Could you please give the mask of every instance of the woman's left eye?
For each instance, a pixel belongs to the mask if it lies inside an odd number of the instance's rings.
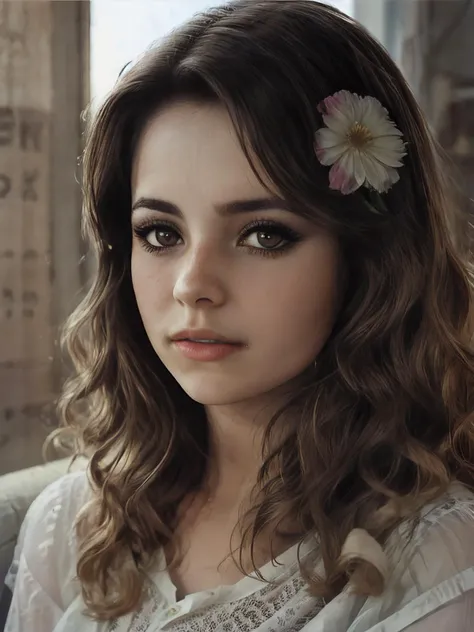
[[[284,237],[276,231],[264,230],[266,231],[258,230],[250,234],[244,241],[245,245],[251,246],[256,248],[273,249],[277,248],[284,243],[286,243]]]
[[[288,247],[293,243],[299,240],[299,235],[287,227],[272,225],[258,225],[260,226],[248,227],[239,241],[239,246],[248,247],[255,250],[270,251],[281,251]]]

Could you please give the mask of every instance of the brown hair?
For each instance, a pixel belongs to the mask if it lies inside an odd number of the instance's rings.
[[[65,342],[77,370],[64,389],[60,409],[66,425],[78,431],[82,445],[91,453],[90,474],[96,494],[78,524],[87,524],[87,538],[82,539],[77,571],[87,607],[94,616],[105,619],[136,609],[144,593],[144,573],[157,550],[170,542],[179,504],[202,482],[208,451],[207,423],[203,408],[186,396],[155,354],[142,326],[131,284],[130,172],[136,141],[150,115],[179,97],[219,102],[228,110],[242,145],[257,174],[265,174],[295,210],[325,225],[339,237],[346,263],[347,289],[334,330],[320,355],[310,382],[287,403],[295,424],[282,442],[269,441],[279,417],[268,425],[265,458],[258,481],[261,491],[244,534],[244,544],[252,543],[265,526],[296,516],[303,534],[318,533],[326,574],[324,581],[304,570],[315,594],[336,595],[350,575],[356,588],[375,594],[383,588],[381,575],[357,556],[340,556],[345,539],[354,528],[363,528],[382,544],[403,516],[413,515],[422,504],[440,495],[454,478],[473,485],[473,356],[471,346],[471,277],[453,238],[454,209],[443,182],[437,152],[419,108],[395,63],[363,27],[333,8],[311,0],[240,0],[198,15],[144,55],[119,80],[92,123],[84,159],[84,227],[98,257],[98,270],[90,291],[65,328]],[[384,196],[385,212],[377,214],[369,210],[367,189],[345,197],[328,187],[328,170],[319,164],[313,150],[314,132],[322,125],[317,103],[340,89],[375,97],[387,108],[408,145],[400,181]]]

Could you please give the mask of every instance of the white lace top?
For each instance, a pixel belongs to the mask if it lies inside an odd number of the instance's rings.
[[[142,609],[113,621],[96,622],[85,615],[78,582],[75,578],[76,550],[72,521],[90,493],[85,472],[76,472],[62,478],[48,487],[33,503],[24,522],[7,583],[14,593],[5,632],[350,632],[466,632],[474,629],[474,494],[458,483],[453,484],[449,492],[435,504],[424,509],[411,538],[405,537],[403,526],[394,534],[386,548],[391,565],[391,578],[382,597],[361,598],[354,595],[348,589],[326,605],[320,599],[310,596],[296,564],[296,547],[291,548],[278,559],[281,565],[267,564],[261,571],[271,583],[264,583],[255,576],[246,577],[235,584],[193,594],[177,601],[175,589],[165,569],[152,574],[152,589]],[[315,542],[306,541],[299,554],[321,568]]]

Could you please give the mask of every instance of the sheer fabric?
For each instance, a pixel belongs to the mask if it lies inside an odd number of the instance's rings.
[[[255,576],[245,577],[234,585],[201,592],[176,601],[176,591],[166,570],[158,570],[151,575],[151,585],[145,603],[139,611],[109,622],[97,622],[86,616],[75,571],[77,546],[73,526],[74,518],[89,497],[90,491],[85,472],[77,472],[64,477],[47,488],[32,505],[24,522],[7,582],[14,593],[5,632],[170,632],[345,632],[464,632],[474,628],[474,494],[456,482],[436,504],[425,508],[415,527],[404,525],[393,534],[386,547],[392,570],[391,577],[384,594],[377,598],[356,597],[347,589],[327,605],[309,594],[296,564],[297,547],[293,547],[278,559],[279,565],[268,563],[261,571],[271,584],[263,583]],[[322,571],[316,541],[307,540],[299,554]]]

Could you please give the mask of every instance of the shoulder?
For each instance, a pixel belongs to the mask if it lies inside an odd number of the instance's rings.
[[[414,520],[402,524],[391,539],[391,545],[388,549],[395,575],[399,575],[408,567],[422,568],[423,562],[427,563],[427,573],[426,582],[434,581],[437,576],[453,574],[468,566],[474,566],[474,549],[472,545],[474,538],[474,492],[456,481],[441,497],[425,506]]]
[[[474,491],[459,482],[453,482],[447,491],[435,501],[431,502],[422,509],[419,516],[419,523],[421,530],[426,531],[437,525],[446,518],[453,518],[470,523],[474,520]]]
[[[446,493],[423,508],[415,519],[403,523],[392,535],[387,543],[386,550],[390,565],[391,573],[384,592],[380,597],[368,598],[349,632],[365,631],[376,632],[388,630],[396,632],[407,629],[412,624],[455,603],[461,603],[474,588],[474,492],[459,483],[453,483]]]
[[[42,538],[42,548],[46,549],[52,546],[57,546],[67,538],[72,530],[75,518],[79,511],[89,498],[91,493],[86,472],[80,471],[64,475],[46,487],[32,503],[26,515],[20,537],[20,542],[25,554],[36,549],[39,543],[37,539]]]
[[[15,553],[15,558],[10,573],[10,583],[14,583],[16,571],[22,559],[31,574],[47,593],[54,596],[58,603],[69,601],[67,594],[74,577],[77,558],[77,551],[75,533],[75,520],[79,512],[91,497],[92,492],[85,471],[78,471],[63,476],[45,488],[30,506],[22,526]]]

